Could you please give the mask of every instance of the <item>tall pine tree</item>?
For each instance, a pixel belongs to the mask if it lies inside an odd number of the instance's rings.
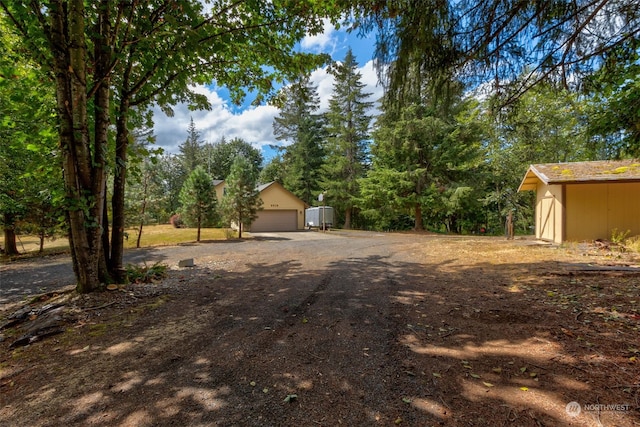
[[[352,225],[352,215],[355,203],[355,199],[359,194],[358,179],[364,177],[371,118],[366,112],[374,105],[366,99],[372,94],[362,92],[366,84],[361,82],[361,76],[357,69],[358,65],[350,48],[343,62],[336,65],[333,70],[335,81],[329,106],[329,110],[326,114],[327,122],[326,160],[324,166],[323,188],[326,192],[328,201],[341,213],[344,219],[344,229],[350,229]]]
[[[184,173],[187,177],[197,166],[202,164],[202,142],[198,131],[192,117],[187,132],[187,138],[184,143],[179,146],[180,157]]]
[[[390,102],[384,102],[384,114],[378,118],[372,146],[373,167],[362,181],[361,199],[363,207],[368,209],[368,214],[384,225],[382,216],[388,208],[394,213],[402,213],[413,217],[415,230],[424,230],[423,211],[426,207],[429,211],[429,216],[433,217],[433,211],[442,208],[444,194],[456,179],[459,171],[472,167],[478,156],[478,135],[472,131],[473,126],[458,120],[457,115],[465,106],[459,95],[454,103],[444,103],[428,92],[424,94],[414,92],[403,106]],[[460,86],[458,93],[463,93]]]
[[[279,116],[274,119],[274,134],[278,140],[285,141],[290,143],[284,150],[283,158],[285,169],[284,181],[283,185],[290,191],[308,204],[312,204],[316,195],[320,193],[320,180],[323,161],[323,151],[321,146],[323,130],[322,118],[315,113],[319,107],[319,98],[316,87],[312,85],[308,77],[304,77],[283,90],[284,103]]]

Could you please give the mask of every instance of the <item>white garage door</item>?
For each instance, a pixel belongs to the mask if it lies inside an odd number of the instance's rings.
[[[262,232],[285,231],[297,231],[297,210],[265,210],[258,212],[258,216],[251,226],[251,232]]]

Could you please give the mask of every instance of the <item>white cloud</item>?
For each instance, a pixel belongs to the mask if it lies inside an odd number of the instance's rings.
[[[320,109],[316,112],[321,113],[327,111],[329,104],[329,100],[332,94],[334,84],[335,80],[333,76],[328,72],[326,67],[315,70],[316,71],[312,72],[310,78],[312,82],[317,88],[318,93],[320,100]]]
[[[333,24],[326,18],[323,22],[323,32],[319,34],[306,36],[301,42],[301,46],[304,50],[318,52],[327,50],[332,51],[335,46],[335,38],[336,30]]]
[[[174,153],[178,151],[178,146],[186,140],[189,123],[192,117],[203,141],[213,143],[219,141],[223,136],[227,139],[240,138],[258,148],[265,144],[275,143],[272,131],[273,118],[277,115],[277,108],[272,106],[264,106],[252,107],[238,113],[234,113],[227,102],[223,100],[215,89],[203,86],[197,86],[192,89],[196,92],[205,95],[211,104],[212,110],[204,110],[190,111],[187,104],[179,104],[173,107],[174,117],[168,117],[157,107],[153,108],[154,116],[154,132],[157,141],[157,145],[163,147],[166,151]]]
[[[212,106],[211,110],[190,111],[187,104],[179,104],[173,107],[174,115],[170,117],[166,116],[158,107],[154,107],[154,132],[157,141],[157,145],[163,147],[166,151],[174,153],[178,151],[178,146],[186,140],[189,123],[192,117],[203,141],[213,143],[219,141],[223,136],[227,139],[240,138],[260,149],[265,145],[281,145],[281,142],[276,140],[273,134],[273,121],[280,111],[277,107],[269,105],[251,107],[239,112],[234,112],[228,102],[223,99],[214,88],[203,86],[197,86],[192,89],[196,92],[205,95]],[[328,109],[329,101],[333,91],[334,79],[326,67],[315,70],[311,75],[311,81],[317,86],[320,99],[320,107],[318,112],[324,112]],[[372,94],[368,100],[376,103],[382,97],[383,89],[379,84],[372,60],[358,69],[366,86],[363,91]],[[377,104],[368,114],[374,115],[378,114]]]

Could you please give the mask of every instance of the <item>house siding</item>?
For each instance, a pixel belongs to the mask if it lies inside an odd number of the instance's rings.
[[[304,229],[304,211],[305,207],[303,202],[278,184],[274,183],[262,191],[260,196],[263,202],[263,209],[273,211],[273,210],[288,211],[295,210],[297,218],[297,229],[300,230]]]

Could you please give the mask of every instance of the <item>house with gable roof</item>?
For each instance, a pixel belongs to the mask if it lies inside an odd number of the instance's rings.
[[[257,217],[246,231],[253,232],[269,232],[292,231],[304,230],[304,213],[308,205],[292,193],[283,187],[280,183],[275,181],[257,186],[263,203],[262,209],[258,211]],[[225,181],[215,180],[214,184],[218,201],[221,201],[225,193]]]

